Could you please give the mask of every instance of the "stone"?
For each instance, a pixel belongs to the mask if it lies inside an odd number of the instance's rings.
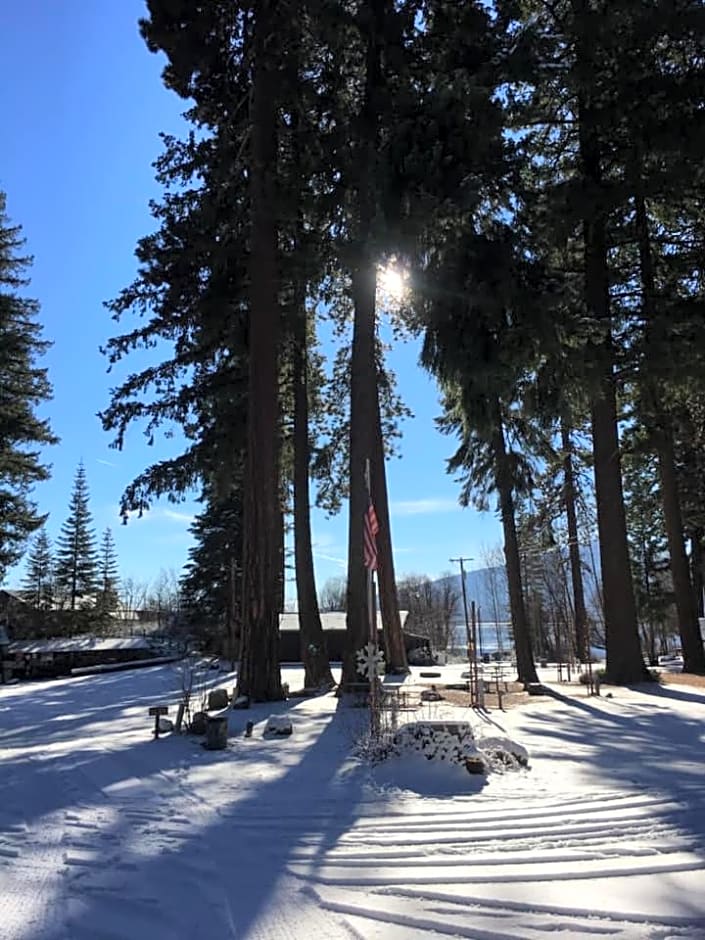
[[[479,757],[473,757],[466,759],[465,764],[468,773],[473,775],[484,774],[488,771],[485,762]]]
[[[207,715],[203,712],[196,712],[193,716],[190,725],[190,732],[197,735],[204,735],[206,732],[206,723]]]
[[[208,697],[208,710],[221,710],[227,708],[229,703],[228,693],[226,689],[217,689],[210,691]]]
[[[165,717],[159,717],[158,722],[159,732],[169,732],[173,731],[174,727],[173,722],[169,719]]]
[[[291,736],[293,729],[291,719],[286,716],[272,715],[268,718],[263,734],[266,736],[280,737]]]
[[[232,708],[238,710],[242,709],[246,709],[250,707],[250,700],[248,696],[242,695],[235,698],[232,704]]]
[[[227,748],[228,732],[228,720],[226,715],[220,715],[216,717],[209,716],[206,721],[206,736],[205,747],[209,750],[218,750]]]

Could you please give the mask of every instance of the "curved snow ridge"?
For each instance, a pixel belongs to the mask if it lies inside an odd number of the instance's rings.
[[[447,883],[462,884],[496,884],[516,882],[572,881],[638,875],[666,875],[679,872],[702,871],[704,863],[701,857],[688,853],[675,853],[662,856],[664,860],[660,862],[651,861],[653,855],[644,858],[644,864],[638,864],[635,856],[616,857],[609,860],[605,859],[582,861],[580,867],[570,867],[561,862],[527,862],[523,865],[504,865],[500,872],[475,869],[466,863],[462,872],[458,872],[457,865],[435,864],[429,860],[424,867],[423,873],[411,874],[408,866],[395,868],[389,864],[376,874],[350,874],[345,868],[325,867],[316,872],[315,881],[324,884],[368,886]],[[291,870],[297,871],[295,863]]]
[[[607,936],[616,940],[687,940],[704,936],[705,919],[698,917],[652,915],[605,910],[600,912],[579,906],[549,905],[534,901],[500,900],[478,896],[457,897],[441,891],[433,892],[398,889],[364,894],[341,888],[317,887],[314,893],[323,907],[345,915],[362,937],[400,938],[424,934],[470,938],[474,940],[532,940],[558,934],[565,939]],[[384,932],[379,934],[370,926],[376,922],[385,924]]]
[[[463,807],[453,828],[452,813],[413,813],[358,820],[324,852],[314,840],[300,839],[291,854],[288,867],[331,912],[341,914],[360,937],[394,939],[418,935],[442,935],[491,940],[529,940],[555,933],[567,938],[606,936],[628,940],[705,937],[705,901],[700,890],[705,869],[705,845],[700,833],[690,831],[684,804],[666,794],[613,790],[585,800],[536,799],[525,802],[526,818],[519,811],[490,825],[479,799],[476,818]],[[689,813],[699,813],[703,799],[693,801]],[[568,899],[580,899],[574,908]]]
[[[530,820],[537,816],[542,820],[553,812],[562,817],[566,814],[575,816],[600,812],[599,807],[609,803],[610,812],[643,808],[650,811],[657,807],[678,810],[689,810],[691,804],[669,795],[657,795],[609,790],[585,798],[548,799],[534,798],[535,802],[527,801],[518,806],[512,806],[505,801],[492,800],[499,805],[478,804],[477,798],[466,801],[467,811],[435,811],[430,807],[434,827],[439,823],[456,824],[465,820],[474,823],[482,821],[488,823],[505,822],[511,819]],[[384,817],[367,815],[356,822],[356,829],[373,828],[378,831],[385,828],[396,829],[400,818],[409,823],[420,822],[428,825],[429,812],[423,813],[391,809]],[[454,798],[454,804],[460,802]]]

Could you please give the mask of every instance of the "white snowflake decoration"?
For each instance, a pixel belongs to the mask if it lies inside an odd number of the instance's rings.
[[[373,644],[369,641],[362,649],[357,651],[356,655],[357,661],[357,672],[369,680],[375,675],[380,676],[384,675],[385,668],[384,655],[382,651],[377,650]]]

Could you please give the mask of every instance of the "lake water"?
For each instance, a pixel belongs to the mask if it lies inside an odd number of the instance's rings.
[[[513,648],[513,641],[510,623],[483,622],[477,629],[478,647],[478,652],[494,652],[501,648],[506,652]],[[452,647],[467,648],[467,637],[466,628],[464,623],[454,625],[451,644]]]

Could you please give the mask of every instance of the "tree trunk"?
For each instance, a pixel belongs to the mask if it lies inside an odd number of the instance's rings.
[[[350,482],[348,549],[348,571],[346,617],[347,636],[340,690],[346,691],[350,684],[363,681],[357,671],[356,654],[369,640],[369,613],[367,591],[367,573],[363,561],[363,524],[368,502],[365,474],[365,463],[372,455],[375,396],[374,319],[375,313],[376,275],[373,260],[363,253],[363,261],[351,276],[355,313],[352,344],[351,367],[350,454],[349,478]]]
[[[649,678],[641,653],[627,541],[617,426],[615,392],[611,374],[603,377],[603,397],[593,403],[592,414],[595,481],[607,653],[607,671],[610,681],[620,684],[644,681]]]
[[[378,546],[378,585],[385,651],[386,670],[391,673],[402,674],[409,672],[399,610],[399,606],[394,567],[384,450],[378,394],[376,397],[376,411],[375,434],[372,468],[372,489],[375,508],[379,523]]]
[[[330,668],[326,644],[320,616],[315,580],[311,533],[309,487],[310,449],[309,444],[308,365],[307,319],[304,301],[301,297],[297,303],[296,335],[294,339],[294,491],[293,495],[295,563],[301,655],[305,670],[304,685],[308,688],[331,687],[334,683]]]
[[[518,680],[526,686],[539,680],[536,672],[523,595],[520,554],[516,528],[512,477],[507,454],[500,405],[496,402],[496,427],[492,443],[496,467],[496,476],[504,538],[504,544],[511,616],[513,628],[517,663]]]
[[[689,572],[678,486],[672,424],[669,416],[659,404],[659,392],[648,374],[644,394],[655,424],[652,436],[658,457],[661,492],[669,551],[671,572],[683,654],[685,672],[705,674],[705,655]],[[664,347],[666,338],[656,308],[656,287],[647,212],[641,174],[641,159],[636,145],[633,165],[633,183],[635,195],[636,228],[639,245],[640,269],[642,285],[642,304],[646,326],[647,359],[654,361]]]
[[[603,188],[599,135],[599,115],[583,90],[578,102],[580,154],[584,189],[591,199],[583,221],[585,296],[586,307],[594,320],[602,326],[604,332],[601,342],[593,344],[591,352],[598,387],[592,392],[591,411],[596,499],[602,576],[607,656],[607,671],[610,681],[620,684],[642,681],[650,677],[643,660],[640,644],[629,556],[622,485],[614,373],[614,353],[611,329],[606,234],[606,211],[600,201]],[[590,43],[594,41],[586,26],[589,5],[586,0],[574,0],[580,32],[576,49],[579,69],[584,76],[593,76],[594,65]]]
[[[561,423],[561,432],[564,478],[563,497],[567,523],[569,556],[571,575],[576,649],[580,662],[588,662],[590,657],[590,643],[588,634],[581,561],[577,519],[577,498],[572,456],[573,452],[570,430],[566,424]]]
[[[703,533],[699,530],[695,530],[690,537],[691,552],[690,556],[691,568],[691,574],[694,596],[698,617],[705,617],[703,590],[704,586],[703,569],[703,552],[702,545]]]
[[[278,514],[280,510],[278,453],[279,413],[278,388],[278,349],[280,325],[278,286],[276,203],[276,109],[277,81],[274,65],[277,30],[274,14],[276,0],[259,0],[255,3],[251,143],[250,188],[252,223],[249,271],[250,285],[248,416],[248,441],[244,498],[243,607],[238,692],[256,701],[282,699],[279,663],[279,631],[277,603],[280,563]]]
[[[355,168],[355,194],[358,216],[351,281],[354,314],[351,365],[349,538],[348,543],[347,635],[340,691],[345,691],[351,683],[359,683],[355,654],[369,640],[369,618],[367,592],[367,572],[363,564],[363,522],[368,503],[365,478],[365,463],[374,458],[375,426],[377,404],[375,344],[376,282],[376,259],[371,249],[372,235],[377,202],[376,174],[378,125],[377,100],[382,84],[380,41],[384,16],[384,0],[370,0],[364,25],[366,32],[366,58],[365,87],[358,127],[359,150]]]
[[[684,663],[683,672],[705,674],[705,654],[697,616],[697,608],[689,574],[678,488],[672,429],[662,425],[655,434],[655,444],[657,448],[665,524],[669,548],[670,562]]]
[[[224,654],[231,662],[233,666],[237,658],[240,635],[240,614],[241,602],[238,589],[238,567],[236,557],[232,555],[228,567],[228,582],[227,601],[225,615],[225,626],[226,630]]]

